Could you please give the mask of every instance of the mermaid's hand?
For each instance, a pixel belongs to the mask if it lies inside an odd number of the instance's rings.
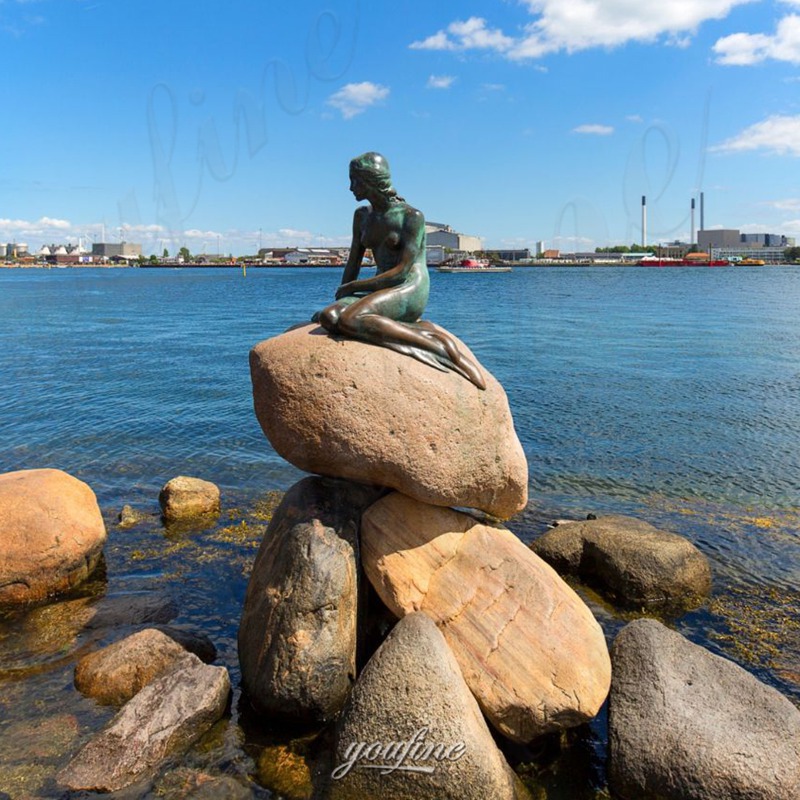
[[[350,295],[353,294],[353,282],[349,282],[340,285],[336,291],[335,295],[335,299],[338,300]]]

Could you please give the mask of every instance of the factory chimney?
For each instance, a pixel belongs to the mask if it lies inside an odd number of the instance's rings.
[[[691,200],[691,224],[690,245],[695,245],[695,200],[693,197]]]
[[[642,209],[641,213],[642,219],[641,223],[642,225],[642,246],[644,249],[647,245],[647,217],[646,200],[646,196],[642,195]]]

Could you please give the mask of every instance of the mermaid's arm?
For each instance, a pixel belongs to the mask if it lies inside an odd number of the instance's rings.
[[[363,206],[356,209],[354,213],[353,222],[352,241],[349,255],[347,263],[343,272],[341,286],[356,280],[358,276],[365,252],[365,248],[361,241],[362,227],[364,219],[369,213],[369,207]]]

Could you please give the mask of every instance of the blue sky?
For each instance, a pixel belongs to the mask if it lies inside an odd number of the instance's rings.
[[[463,0],[457,3],[308,0],[299,3],[160,0],[0,0],[0,105],[3,111],[4,170],[0,176],[0,241],[26,241],[33,248],[45,243],[107,238],[143,242],[145,252],[186,245],[194,252],[252,253],[259,246],[348,244],[354,201],[348,190],[347,162],[362,151],[379,150],[390,160],[397,189],[428,218],[483,237],[488,248],[530,246],[537,240],[566,251],[640,240],[640,198],[648,196],[648,240],[657,242],[690,237],[689,199],[704,191],[706,226],[800,235],[800,0],[662,0],[657,5],[636,0]]]

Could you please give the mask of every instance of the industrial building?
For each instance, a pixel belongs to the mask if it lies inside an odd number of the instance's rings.
[[[698,247],[701,251],[710,252],[712,248],[732,248],[741,246],[741,235],[739,229],[713,229],[709,230],[699,230],[697,234],[697,243]]]
[[[729,247],[711,248],[710,254],[713,259],[725,259],[731,261],[747,259],[757,259],[762,261],[766,264],[779,264],[784,263],[786,247],[782,246],[776,247],[743,247]]]
[[[433,222],[426,222],[427,245],[431,246],[441,246],[451,251],[458,252],[474,253],[483,250],[483,243],[480,237],[460,233],[454,230],[451,226]]]
[[[795,240],[782,234],[766,233],[747,233],[743,234],[737,229],[698,230],[698,244],[701,250],[708,252],[715,259],[739,260],[744,259],[758,259],[770,264],[783,263],[786,248],[794,246]]]
[[[92,256],[96,259],[112,259],[135,260],[142,256],[142,248],[141,244],[129,243],[124,241],[117,243],[94,243],[92,246]]]
[[[525,249],[501,250],[493,250],[499,260],[511,262],[524,261],[529,261],[532,257],[530,249],[524,248]]]
[[[17,242],[0,245],[0,257],[13,259],[18,258],[28,257],[29,253],[28,244],[24,243],[18,243]]]

